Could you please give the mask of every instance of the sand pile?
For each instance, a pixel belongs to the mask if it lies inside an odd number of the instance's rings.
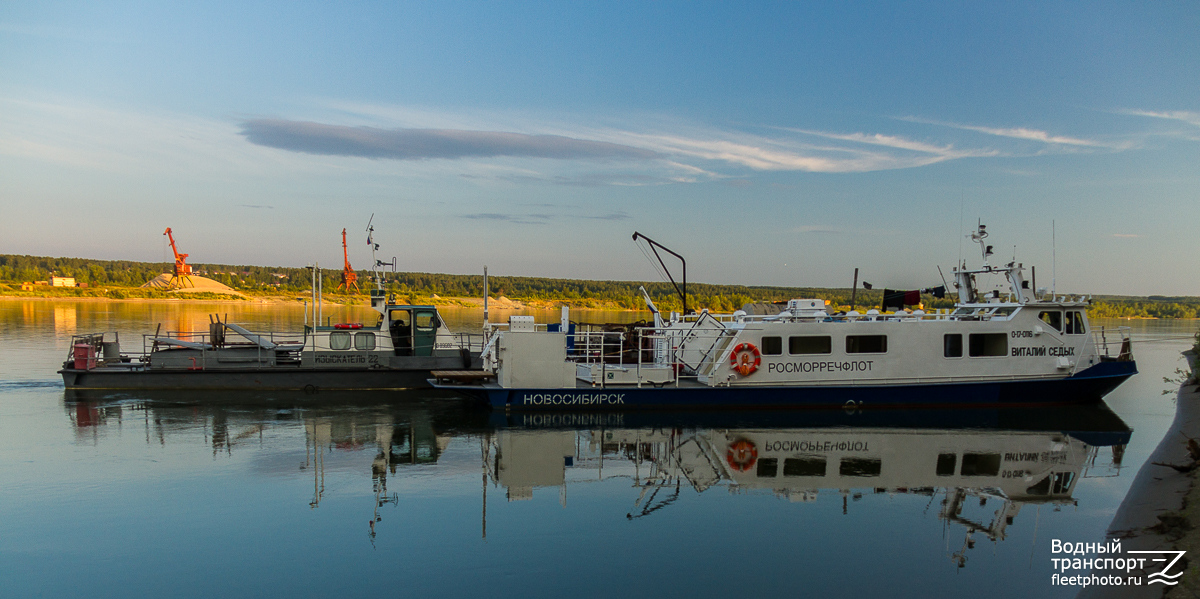
[[[230,295],[241,297],[247,296],[217,281],[197,275],[192,275],[182,282],[184,286],[171,292],[180,294],[193,293],[202,293],[206,292]],[[169,288],[173,274],[164,272],[141,287]]]
[[[520,309],[525,307],[523,303],[519,301],[512,300],[504,296],[499,296],[498,298],[494,298],[489,300],[490,305],[495,307],[502,308]]]

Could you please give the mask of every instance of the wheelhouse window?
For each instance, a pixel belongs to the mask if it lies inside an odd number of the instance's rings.
[[[963,355],[963,343],[962,334],[944,334],[944,357],[949,358],[961,358]]]
[[[439,323],[435,312],[417,311],[414,317],[414,321],[416,328],[426,330],[436,328]]]
[[[789,354],[796,355],[827,354],[831,354],[832,345],[830,336],[791,336],[788,338],[789,346]]]
[[[1047,476],[1034,485],[1027,488],[1027,494],[1032,495],[1062,495],[1070,493],[1072,484],[1075,479],[1075,474],[1071,472],[1057,472]]]
[[[1004,333],[980,333],[980,334],[969,334],[969,355],[972,357],[999,357],[1006,356],[1008,351],[1007,344],[1008,336]]]
[[[1060,494],[1068,494],[1071,490],[1071,486],[1075,479],[1075,474],[1071,472],[1059,472],[1054,474],[1054,479],[1052,493],[1057,495]]]
[[[782,355],[782,337],[774,336],[769,337],[761,337],[761,353],[764,355]]]
[[[867,353],[887,353],[887,335],[850,335],[846,337],[846,353],[852,354]]]
[[[351,346],[351,336],[349,332],[343,331],[336,331],[329,334],[329,347],[333,350],[348,350]]]
[[[1078,311],[1068,311],[1066,314],[1066,318],[1064,332],[1067,334],[1082,334],[1086,333],[1086,330],[1082,313]]]
[[[1038,318],[1057,331],[1062,331],[1062,313],[1058,311],[1043,311],[1039,313]]]
[[[362,350],[367,351],[374,350],[376,346],[376,340],[374,332],[359,332],[354,334],[354,345],[356,350]]]

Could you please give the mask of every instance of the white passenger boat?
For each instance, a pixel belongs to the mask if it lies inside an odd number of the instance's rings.
[[[845,406],[1067,403],[1098,400],[1136,372],[1127,328],[1092,329],[1086,314],[1090,299],[1030,289],[1019,263],[989,266],[990,248],[983,243],[987,233],[982,225],[972,237],[980,244],[984,266],[970,270],[962,262],[953,270],[958,299],[953,310],[854,311],[831,313],[823,299],[792,299],[771,315],[751,305],[730,314],[700,313],[662,317],[648,296],[646,301],[655,318],[654,325],[621,331],[589,330],[571,325],[565,309],[561,323],[537,324],[528,316],[512,316],[506,325],[489,326],[483,358],[486,377],[434,371],[434,386],[460,390],[483,398],[494,407],[506,409],[628,409],[646,407],[714,407]],[[980,285],[991,277],[1003,283],[990,291]]]

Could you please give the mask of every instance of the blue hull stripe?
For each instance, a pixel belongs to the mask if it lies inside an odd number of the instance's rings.
[[[480,396],[495,408],[514,410],[621,410],[652,408],[695,408],[718,407],[759,408],[795,407],[843,407],[860,408],[900,406],[994,405],[1025,405],[1092,402],[1098,400],[1137,372],[1135,362],[1102,362],[1072,376],[1056,379],[915,385],[873,385],[788,387],[619,387],[576,389],[512,389],[473,387],[444,387]]]

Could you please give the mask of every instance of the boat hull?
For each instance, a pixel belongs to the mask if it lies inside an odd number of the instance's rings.
[[[849,409],[862,409],[879,407],[927,407],[965,405],[1028,405],[1096,402],[1138,371],[1133,361],[1105,361],[1072,376],[1062,378],[925,384],[884,385],[759,386],[709,386],[701,385],[652,387],[642,386],[581,387],[573,389],[507,389],[496,386],[463,386],[434,384],[438,388],[453,389],[475,396],[495,408],[510,411],[541,410],[572,411],[701,408],[722,408],[841,407]]]
[[[307,391],[343,389],[351,390],[428,388],[431,370],[463,367],[463,359],[457,357],[407,358],[413,365],[408,368],[315,368],[294,367],[244,368],[206,368],[202,370],[97,368],[93,369],[65,368],[59,371],[67,389],[108,389],[117,390],[140,389],[174,390],[185,389],[208,390],[301,390]],[[474,365],[478,368],[478,358],[474,358]]]

